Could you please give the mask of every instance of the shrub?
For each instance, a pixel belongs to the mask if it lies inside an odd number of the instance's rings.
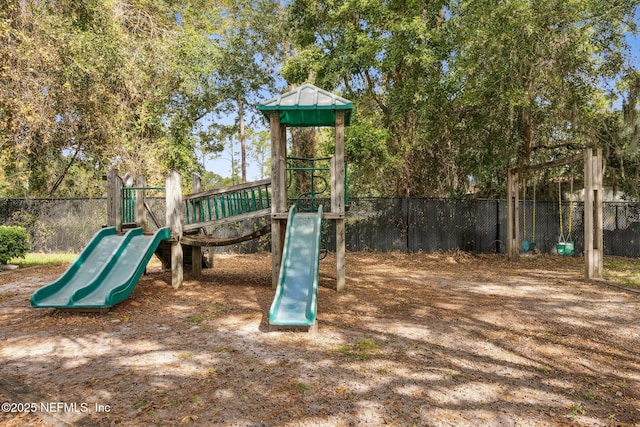
[[[11,258],[24,258],[25,254],[30,250],[28,239],[28,235],[25,228],[16,226],[0,226],[0,264],[5,265]]]

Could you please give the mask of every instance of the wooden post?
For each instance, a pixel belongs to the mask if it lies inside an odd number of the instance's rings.
[[[510,261],[518,260],[519,255],[519,193],[518,189],[519,185],[519,173],[509,169],[507,180],[507,256]]]
[[[602,278],[603,265],[603,213],[602,198],[603,168],[602,153],[599,148],[594,156],[592,149],[586,149],[584,153],[585,201],[584,199],[584,234],[585,256],[585,279],[598,279]]]
[[[146,191],[143,189],[135,190],[135,222],[137,227],[142,227],[143,231],[147,231],[147,220],[145,207]],[[141,188],[146,187],[146,182],[144,176],[138,176],[135,182],[135,186]]]
[[[172,280],[172,287],[177,288],[183,284],[183,252],[181,243],[182,233],[183,204],[181,186],[181,177],[176,170],[171,172],[166,181],[166,224],[170,227],[172,240],[171,243],[171,258]]]
[[[192,272],[195,277],[198,277],[202,275],[202,246],[191,246],[192,258]],[[192,177],[192,194],[201,193],[201,179],[199,175],[193,172]],[[201,211],[201,207],[199,203],[196,203],[195,208],[195,215],[198,220],[200,219]]]
[[[345,286],[345,257],[346,253],[345,240],[345,190],[344,186],[345,180],[344,149],[344,111],[337,111],[335,125],[335,153],[332,159],[331,172],[331,211],[341,216],[335,220],[336,230],[336,291],[342,291]]]
[[[603,231],[604,227],[603,206],[603,195],[604,162],[601,148],[597,149],[596,154],[593,159],[594,163],[594,179],[596,190],[594,197],[595,210],[594,215],[594,242],[597,249],[597,259],[595,264],[594,277],[595,278],[601,279],[603,275],[604,263],[604,240]]]
[[[107,226],[115,227],[117,232],[121,230],[122,218],[122,196],[121,198],[122,181],[119,176],[117,169],[112,169],[108,171],[107,180]]]
[[[287,210],[286,179],[286,127],[280,124],[279,111],[273,111],[270,116],[270,120],[272,147],[272,203],[271,207],[272,219],[272,288],[277,287],[284,246],[284,240],[286,229],[286,220],[275,216],[278,214],[286,214]]]

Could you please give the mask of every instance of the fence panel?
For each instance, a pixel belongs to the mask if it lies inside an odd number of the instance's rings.
[[[106,199],[5,199],[0,201],[0,217],[4,219],[4,224],[11,225],[17,225],[25,227],[30,234],[33,251],[40,252],[78,252],[85,246],[94,234],[98,230],[106,224]]]
[[[603,211],[604,245],[604,251],[605,255],[615,255],[629,257],[640,257],[640,204],[628,202],[613,202],[604,204]]]
[[[414,198],[355,198],[350,200],[350,205],[346,218],[346,246],[349,251],[418,251],[429,252],[459,249],[477,253],[504,253],[506,249],[506,202],[502,200],[461,200]],[[0,199],[0,216],[4,224],[25,226],[30,234],[34,252],[79,252],[98,230],[106,224],[106,198],[91,199]],[[603,209],[605,254],[640,258],[640,202],[606,202]],[[537,248],[544,253],[553,253],[560,236],[560,215],[558,202],[537,201],[535,208],[531,200],[521,201],[520,238],[536,242]],[[568,237],[571,219],[571,238],[574,242],[576,256],[581,256],[584,247],[583,204],[579,202],[562,202],[563,236]],[[248,220],[208,230],[214,237],[230,238],[248,234],[266,225],[267,218],[258,223]],[[252,252],[270,249],[269,235],[258,240],[216,249],[217,252]],[[163,198],[147,198],[147,204],[162,227],[165,221],[165,202]],[[333,221],[324,221],[323,244],[328,250],[335,251],[335,230]],[[316,202],[328,206],[330,201],[323,199]],[[149,217],[147,223],[152,227],[153,221]],[[535,210],[535,236],[533,231]]]

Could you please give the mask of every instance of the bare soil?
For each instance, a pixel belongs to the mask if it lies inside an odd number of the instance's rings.
[[[107,313],[74,313],[30,308],[29,297],[36,289],[60,276],[65,267],[42,267],[0,273],[0,402],[11,402],[13,411],[0,413],[1,426],[89,425],[94,426],[196,425],[201,426],[482,426],[640,426],[640,295],[602,285],[583,282],[582,259],[536,256],[510,264],[502,257],[459,254],[348,253],[346,291],[335,292],[335,259],[322,260],[317,333],[269,331],[267,315],[274,293],[271,287],[271,260],[269,254],[217,256],[216,267],[197,279],[187,274],[185,285],[176,291],[170,285],[170,274],[155,264],[137,286],[130,298]]]

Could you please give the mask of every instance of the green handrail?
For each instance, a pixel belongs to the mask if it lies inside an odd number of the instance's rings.
[[[121,187],[121,194],[122,206],[121,219],[123,224],[131,224],[135,223],[135,199],[136,191],[142,190],[143,191],[165,191],[165,187],[148,187],[144,186],[142,187]]]
[[[289,172],[297,172],[295,171],[310,172],[311,177],[310,184],[310,191],[299,193],[296,198],[296,204],[299,210],[316,211],[316,196],[325,193],[329,187],[325,178],[319,175],[315,175],[315,171],[330,171],[331,167],[316,167],[315,165],[317,161],[324,161],[331,160],[331,158],[305,158],[289,157],[288,160],[295,161],[309,162],[312,166],[292,166],[285,168]],[[348,175],[348,162],[345,162],[344,193],[345,208],[349,205],[349,197],[348,186],[349,182]],[[309,197],[311,207],[307,208],[302,207],[300,202],[304,197]],[[316,185],[317,180],[323,181],[323,186],[322,190],[318,191]],[[291,176],[288,181],[292,181]]]
[[[253,185],[250,183],[245,186],[234,186],[227,191],[214,190],[210,192],[206,192],[189,195],[185,197],[185,214],[186,224],[193,224],[229,218],[236,216],[270,208],[271,207],[269,193],[270,183],[263,181],[258,184]]]

